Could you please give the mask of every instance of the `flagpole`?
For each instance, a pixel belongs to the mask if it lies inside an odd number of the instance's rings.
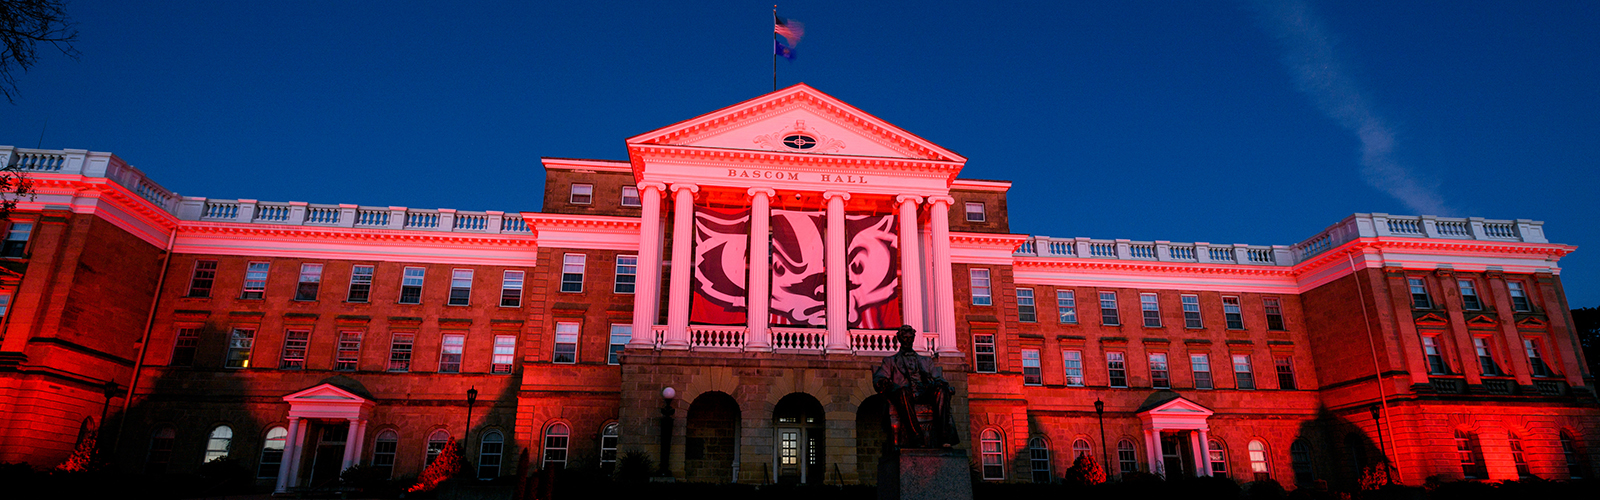
[[[777,32],[775,28],[773,31],[773,43],[772,66],[772,77],[773,91],[777,91],[777,82],[776,71],[777,65],[776,61],[777,53],[776,46],[777,48]],[[773,15],[775,21],[776,19],[776,4],[773,7]]]

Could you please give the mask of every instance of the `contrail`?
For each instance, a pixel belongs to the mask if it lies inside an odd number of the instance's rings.
[[[1397,199],[1419,214],[1446,215],[1451,212],[1440,195],[1420,180],[1394,157],[1395,134],[1392,128],[1377,112],[1341,65],[1334,49],[1336,39],[1328,33],[1304,0],[1277,1],[1256,0],[1254,4],[1265,29],[1281,41],[1286,52],[1282,60],[1296,81],[1297,89],[1308,97],[1323,113],[1357,136],[1361,143],[1361,175],[1367,183]]]

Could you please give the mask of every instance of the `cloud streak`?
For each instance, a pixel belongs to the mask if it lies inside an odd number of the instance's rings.
[[[1445,215],[1451,212],[1440,194],[1417,178],[1415,174],[1395,157],[1396,140],[1393,127],[1382,118],[1354,80],[1341,65],[1335,49],[1337,39],[1327,31],[1304,0],[1279,1],[1257,0],[1253,3],[1264,28],[1281,42],[1286,52],[1282,60],[1293,77],[1298,90],[1309,98],[1319,110],[1356,136],[1361,144],[1361,176],[1366,183],[1402,202],[1418,214]]]

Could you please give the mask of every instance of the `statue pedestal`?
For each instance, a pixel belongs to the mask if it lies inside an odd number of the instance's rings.
[[[969,500],[973,498],[969,462],[966,450],[956,449],[902,449],[897,452],[890,450],[880,460],[878,474],[878,500],[918,499],[923,500]]]

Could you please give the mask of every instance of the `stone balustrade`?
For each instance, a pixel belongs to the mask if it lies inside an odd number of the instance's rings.
[[[62,150],[51,150],[20,148],[9,146],[0,146],[0,165],[28,174],[65,174],[108,179],[126,188],[165,211],[172,213],[176,210],[180,199],[178,195],[160,186],[142,172],[109,153],[70,149]]]
[[[1046,236],[1033,236],[1023,243],[1014,254],[1021,256],[1084,258],[1168,262],[1216,263],[1260,265],[1290,265],[1287,246],[1257,246],[1237,244],[1185,243],[1176,243],[1165,241],[1134,241],[1122,239],[1108,240],[1085,238],[1054,238]]]

